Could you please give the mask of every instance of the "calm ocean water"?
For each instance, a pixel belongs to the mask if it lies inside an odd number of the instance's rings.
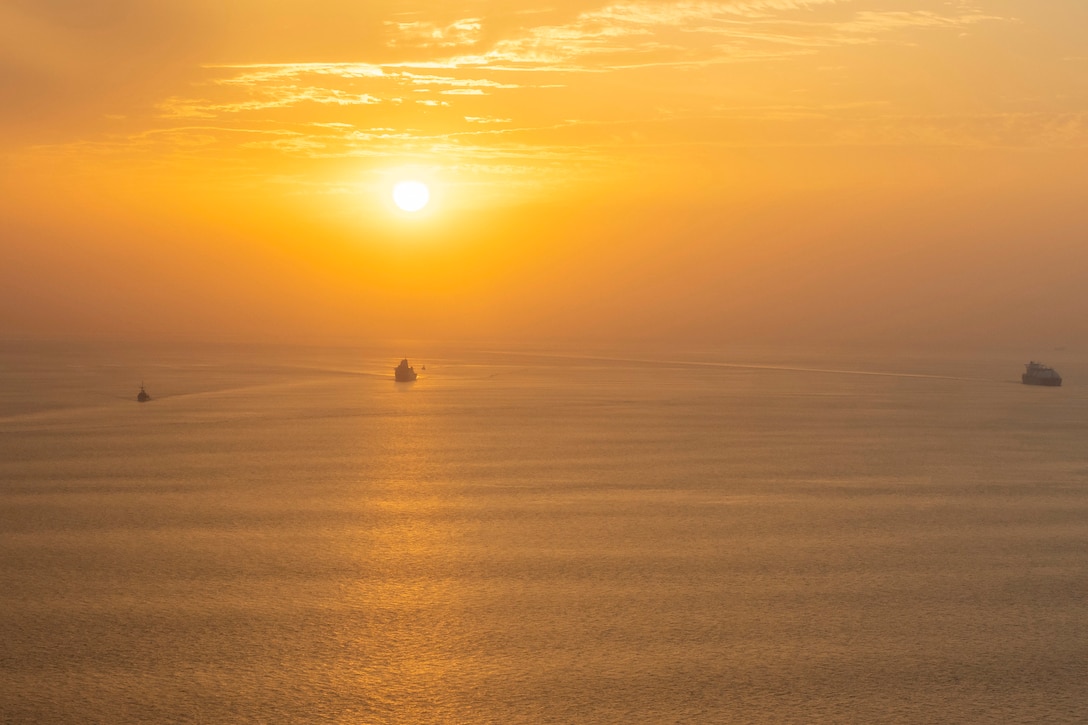
[[[1060,390],[1019,385],[1024,354],[908,355],[742,350],[576,353],[440,348],[408,349],[421,376],[413,384],[395,384],[390,375],[403,350],[9,344],[0,348],[0,723],[1070,723],[1088,719],[1088,359],[1062,350],[1047,358],[1067,379]],[[141,380],[155,400],[134,402]]]

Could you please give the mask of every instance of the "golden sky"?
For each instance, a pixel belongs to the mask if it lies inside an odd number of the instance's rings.
[[[749,341],[788,340],[1079,344],[1088,332],[1088,202],[1088,4],[1082,0],[724,0],[717,2],[554,2],[462,0],[0,0],[0,336],[346,341],[383,338]],[[412,177],[430,185],[433,201],[418,215],[399,211],[390,198],[392,184]]]

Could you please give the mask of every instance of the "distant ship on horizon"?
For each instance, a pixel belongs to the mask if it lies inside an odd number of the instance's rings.
[[[1056,387],[1062,385],[1062,378],[1054,369],[1046,365],[1031,360],[1026,366],[1026,370],[1022,375],[1022,383],[1028,385],[1034,385],[1051,386]]]
[[[146,391],[143,384],[141,383],[139,392],[137,396],[137,401],[142,403],[143,402],[147,402],[151,400],[151,397]]]
[[[395,380],[398,382],[411,382],[417,380],[417,375],[413,368],[409,364],[407,358],[404,358],[394,370]]]

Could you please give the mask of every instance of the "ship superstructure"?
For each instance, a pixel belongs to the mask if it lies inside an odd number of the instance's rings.
[[[395,380],[398,382],[411,382],[417,380],[417,375],[413,368],[409,364],[407,359],[405,357],[394,370]]]

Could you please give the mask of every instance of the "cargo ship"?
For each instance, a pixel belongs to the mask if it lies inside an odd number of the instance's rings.
[[[1039,362],[1031,361],[1026,366],[1026,370],[1022,375],[1022,383],[1029,385],[1060,386],[1062,382],[1062,377],[1052,368]]]
[[[417,380],[417,375],[413,368],[409,366],[408,360],[405,357],[394,370],[395,380],[398,382],[411,382]]]

